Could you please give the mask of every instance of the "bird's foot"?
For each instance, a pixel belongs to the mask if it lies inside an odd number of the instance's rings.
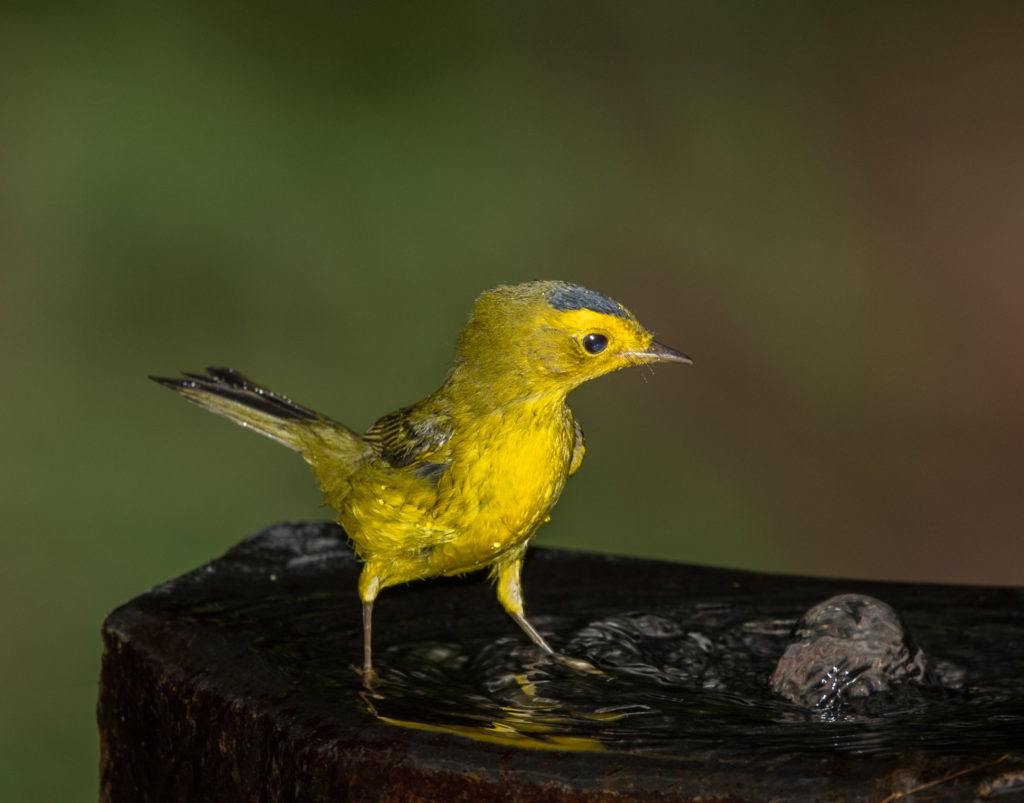
[[[352,665],[351,668],[361,678],[365,692],[379,698],[383,696],[376,692],[374,687],[379,682],[380,677],[372,667],[364,667],[360,668]]]
[[[566,667],[575,671],[587,674],[600,675],[606,674],[585,659],[578,658],[555,652],[551,652],[551,657],[556,661]]]

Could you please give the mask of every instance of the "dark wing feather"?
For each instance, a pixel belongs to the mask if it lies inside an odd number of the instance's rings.
[[[398,410],[379,419],[365,434],[365,438],[380,454],[383,460],[393,467],[404,467],[422,461],[441,450],[452,436],[454,429],[448,417],[424,411],[416,405]]]

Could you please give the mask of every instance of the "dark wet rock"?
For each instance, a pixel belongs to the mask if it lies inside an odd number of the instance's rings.
[[[771,687],[773,692],[801,706],[839,715],[866,698],[875,697],[874,713],[879,711],[882,698],[890,699],[910,684],[921,686],[939,686],[938,678],[923,650],[917,646],[891,606],[877,599],[861,594],[841,594],[815,605],[803,615],[794,627],[791,641],[777,665],[771,679]]]

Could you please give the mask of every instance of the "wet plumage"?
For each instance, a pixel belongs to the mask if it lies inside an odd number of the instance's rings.
[[[373,602],[381,588],[413,580],[490,568],[496,580],[499,601],[536,644],[550,654],[550,646],[525,618],[519,572],[527,545],[558,499],[567,478],[577,471],[585,453],[582,431],[566,404],[566,394],[581,383],[623,367],[662,361],[689,362],[687,356],[656,343],[630,312],[604,295],[566,282],[547,281],[501,286],[480,295],[457,343],[455,361],[442,387],[422,401],[384,416],[362,434],[268,390],[232,369],[216,368],[175,379],[152,377],[188,400],[253,429],[303,454],[364,565],[359,584],[364,616],[364,677],[372,679],[371,626]]]

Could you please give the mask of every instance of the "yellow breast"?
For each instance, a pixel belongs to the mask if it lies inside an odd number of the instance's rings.
[[[488,566],[509,550],[520,547],[547,518],[563,489],[570,465],[574,435],[572,420],[564,404],[555,409],[525,408],[473,420],[459,425],[446,450],[450,466],[434,481],[417,476],[411,467],[396,469],[374,464],[353,476],[351,490],[339,507],[339,518],[364,561],[380,566],[385,585],[438,575],[456,574]]]

